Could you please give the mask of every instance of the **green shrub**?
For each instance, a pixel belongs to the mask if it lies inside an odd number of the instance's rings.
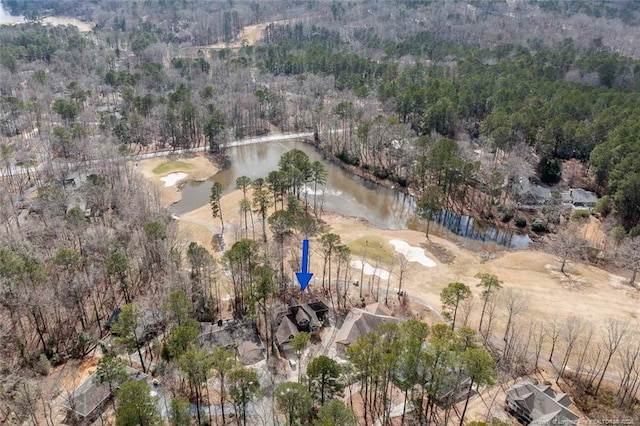
[[[520,228],[522,228],[526,227],[527,223],[527,222],[525,218],[520,217],[515,220],[515,225]]]
[[[547,232],[547,226],[544,220],[543,220],[539,218],[534,218],[531,223],[531,230],[534,232]]]
[[[336,157],[345,163],[351,165],[359,166],[360,164],[360,160],[356,157],[352,155],[351,155],[346,151],[344,150],[340,152],[335,154]]]
[[[51,367],[50,363],[48,359],[44,353],[42,353],[39,357],[37,362],[35,364],[34,368],[37,373],[44,376],[48,375]]]
[[[547,184],[554,184],[560,181],[562,175],[561,166],[560,160],[556,159],[557,158],[550,159],[544,156],[540,161],[538,165],[538,174],[541,181]]]
[[[612,209],[612,201],[610,197],[608,196],[604,196],[598,200],[594,208],[594,211],[599,214],[606,217],[611,211]]]
[[[618,244],[624,240],[624,239],[627,235],[627,233],[625,229],[622,225],[618,225],[611,230],[611,234],[614,238]]]
[[[508,223],[513,217],[513,216],[512,212],[508,211],[504,211],[502,214],[502,218],[501,219],[503,223]]]
[[[591,213],[587,210],[575,210],[572,215],[572,217],[571,217],[573,221],[580,221],[589,217]]]

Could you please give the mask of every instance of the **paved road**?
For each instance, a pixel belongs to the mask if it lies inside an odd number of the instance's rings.
[[[220,230],[214,226],[206,222],[197,219],[182,217],[178,215],[172,213],[171,217],[172,219],[185,222],[194,224],[202,226],[206,228],[210,231],[215,235],[220,233]]]

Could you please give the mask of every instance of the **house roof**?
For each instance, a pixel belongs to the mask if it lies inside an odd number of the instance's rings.
[[[538,386],[534,384],[528,379],[524,379],[507,390],[507,400],[517,404],[524,412],[528,413],[532,420],[530,425],[572,424],[577,422],[578,416],[567,408],[572,403],[567,395],[562,393],[556,394],[554,390],[549,386]]]
[[[378,302],[367,305],[365,308],[365,311],[371,313],[379,315],[390,316],[392,316],[392,313],[390,309],[382,303]]]
[[[359,309],[353,309],[347,316],[342,326],[336,335],[335,342],[340,345],[348,346],[356,342],[359,337],[366,334],[377,330],[381,323],[400,323],[401,319],[390,316],[376,314]]]
[[[258,330],[256,324],[252,321],[229,321],[222,328],[214,323],[203,325],[202,329],[202,333],[198,338],[198,343],[201,348],[211,351],[217,347],[223,347],[235,354],[245,365],[253,365],[265,358],[264,347]]]
[[[571,190],[571,197],[574,203],[595,203],[598,199],[597,195],[593,192],[585,190],[581,188],[575,188]]]
[[[285,316],[278,327],[276,333],[276,337],[280,345],[287,343],[292,340],[292,336],[295,337],[299,332],[296,326],[289,318],[290,317]]]
[[[309,314],[300,306],[297,310],[295,317],[296,320],[299,324],[302,320],[303,321],[311,322],[311,318]]]
[[[515,185],[514,190],[518,196],[519,202],[527,204],[543,204],[548,202],[551,200],[552,196],[550,188],[532,183],[528,178],[520,178],[517,184]]]
[[[314,302],[310,302],[307,304],[314,312],[319,313],[327,312],[329,308],[328,307],[323,301],[319,300]]]
[[[75,411],[80,417],[86,417],[92,413],[99,405],[109,397],[109,388],[108,384],[98,384],[93,381],[97,374],[94,373],[82,382],[62,404],[67,409]],[[125,368],[130,380],[143,380],[149,377],[145,374],[128,366]]]
[[[300,305],[298,312],[303,311],[304,311],[306,315],[309,319],[309,324],[311,328],[316,327],[318,328],[322,326],[322,324],[319,320],[315,310],[309,305],[305,303],[305,304]]]

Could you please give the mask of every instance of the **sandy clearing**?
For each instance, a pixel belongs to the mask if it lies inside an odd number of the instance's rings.
[[[160,180],[164,182],[164,186],[167,187],[173,187],[179,181],[186,178],[188,174],[181,172],[177,172],[179,173],[171,173],[165,176],[160,178]]]
[[[602,222],[595,217],[590,215],[588,223],[583,227],[582,234],[586,241],[595,247],[604,248],[612,242],[603,229]]]
[[[70,25],[74,26],[78,28],[80,32],[88,32],[92,30],[96,25],[95,23],[82,21],[74,18],[66,17],[48,17],[41,20],[42,23],[48,25],[61,26]]]
[[[155,168],[163,164],[177,160],[187,165],[187,168],[181,169],[174,169],[173,175],[179,173],[187,175],[181,181],[200,181],[205,180],[217,173],[219,169],[203,152],[197,154],[181,155],[151,158],[137,162],[136,169],[142,176],[158,188],[163,206],[168,206],[180,200],[181,196],[178,185],[167,186],[162,177],[153,172]]]
[[[96,25],[95,23],[82,21],[74,18],[68,17],[52,17],[54,16],[41,19],[38,22],[45,25],[59,26],[63,26],[70,25],[77,27],[80,32],[88,32],[92,30]],[[15,17],[9,16],[6,21],[0,22],[0,25],[17,25],[26,23],[31,21],[27,21],[22,17]]]
[[[388,271],[380,268],[376,268],[367,262],[364,262],[364,266],[363,273],[370,276],[374,275],[384,280],[389,279],[390,275]],[[362,270],[363,266],[363,262],[360,260],[355,260],[350,262],[350,266],[358,270]]]
[[[426,267],[431,268],[436,266],[435,261],[424,255],[424,249],[417,247],[412,246],[404,241],[394,239],[389,241],[395,248],[397,252],[402,254],[410,262],[415,262],[420,264]]]
[[[297,20],[281,20],[251,25],[244,27],[233,41],[229,42],[220,42],[208,45],[194,46],[186,48],[182,51],[212,50],[232,49],[233,50],[239,49],[245,46],[252,46],[263,39],[266,27],[272,24],[281,25],[291,24]]]

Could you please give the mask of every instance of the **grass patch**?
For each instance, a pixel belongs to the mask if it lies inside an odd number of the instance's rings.
[[[172,161],[161,164],[151,171],[155,174],[165,174],[178,171],[182,171],[191,170],[195,168],[195,166],[191,164],[181,161]]]
[[[392,245],[383,239],[375,236],[365,236],[350,242],[348,245],[351,251],[353,260],[357,260],[363,257],[369,259],[369,263],[375,262],[376,260],[387,266],[391,265],[397,259],[395,250]]]

